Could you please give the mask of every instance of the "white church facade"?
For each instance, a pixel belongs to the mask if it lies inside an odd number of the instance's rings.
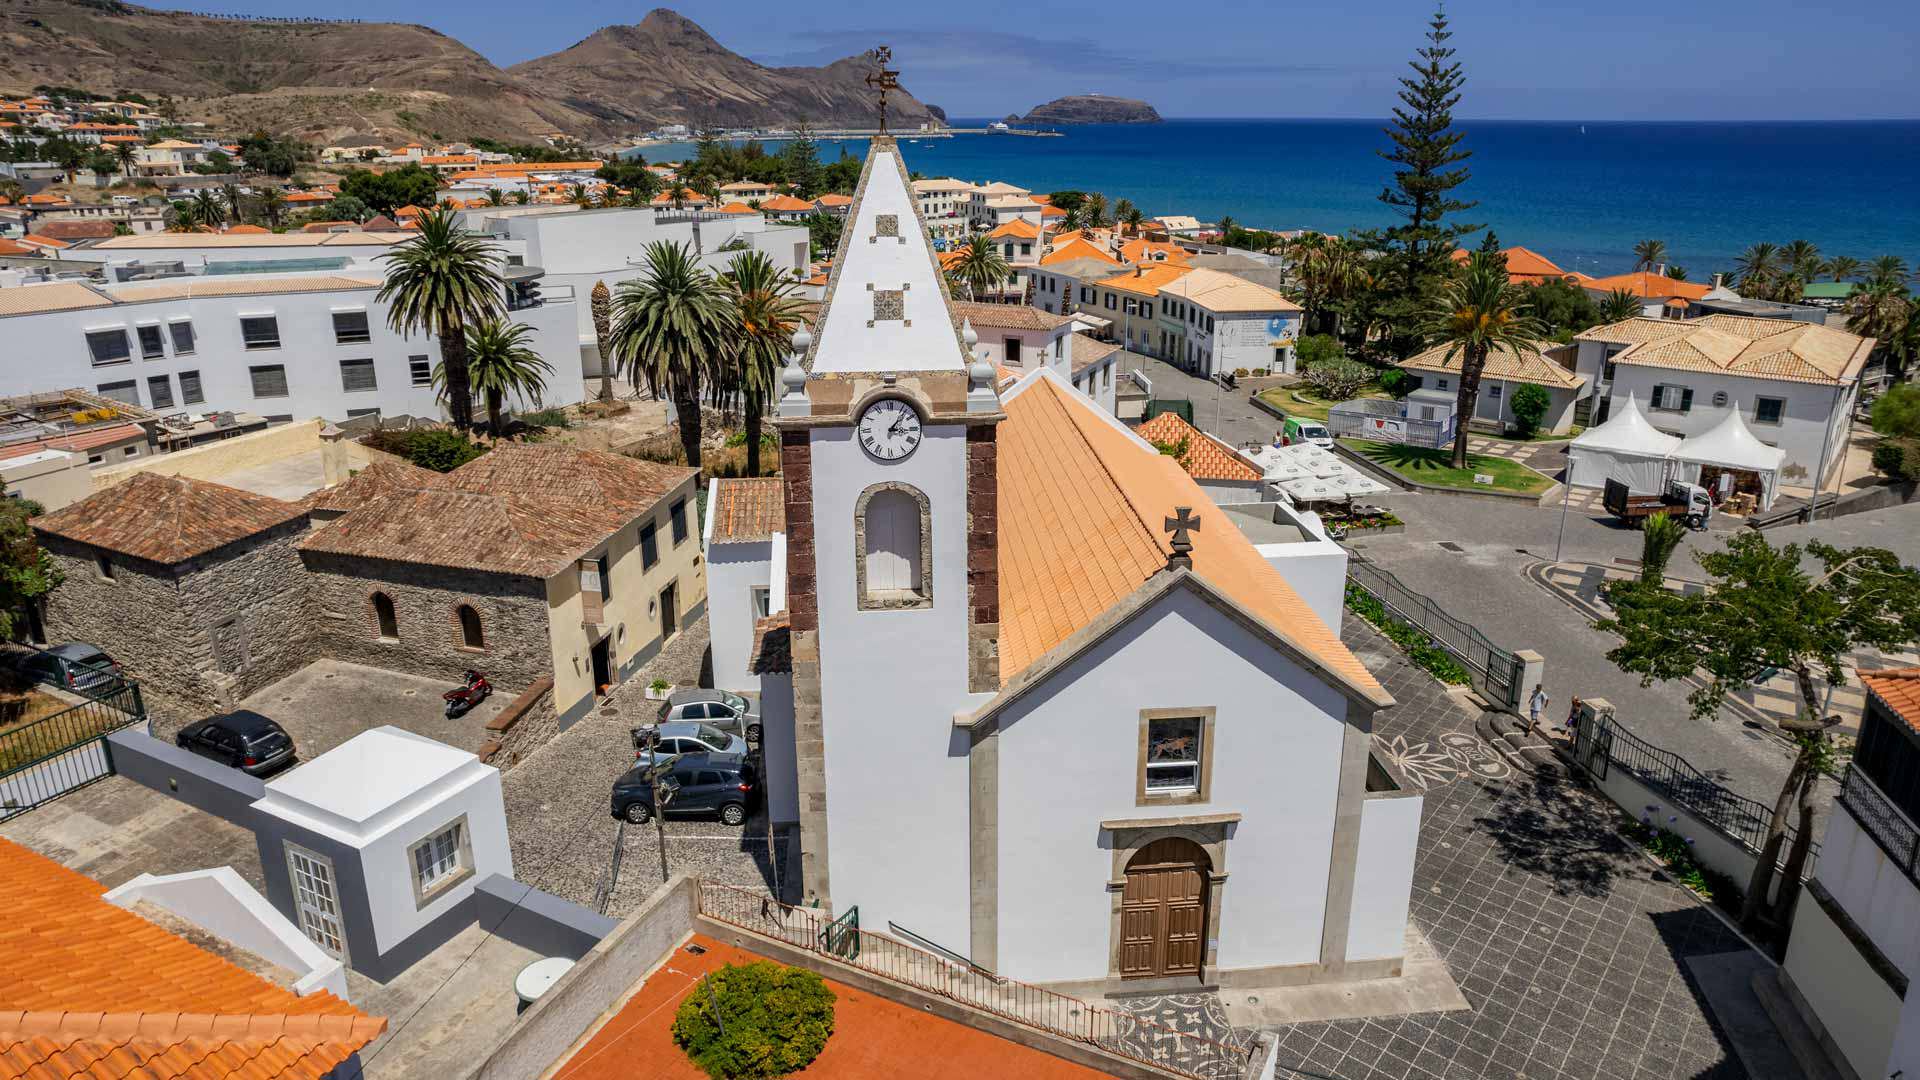
[[[1004,384],[952,308],[894,142],[878,138],[866,163],[815,331],[798,335],[777,411],[782,478],[716,483],[707,514],[716,676],[761,691],[774,819],[798,822],[804,899],[841,911],[858,905],[862,928],[920,938],[1011,978],[1085,991],[1260,985],[1393,976],[1401,971],[1421,800],[1370,766],[1372,717],[1393,698],[1179,466],[1045,367]]]

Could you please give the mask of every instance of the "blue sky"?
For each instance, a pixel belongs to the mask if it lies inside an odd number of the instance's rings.
[[[1097,92],[1145,98],[1167,116],[1372,117],[1384,115],[1432,6],[1425,0],[1352,0],[1343,4],[1294,0],[1108,0],[1083,6],[985,0],[956,3],[872,3],[867,0],[691,0],[676,7],[728,47],[766,64],[814,64],[891,43],[906,88],[957,116],[998,116],[1068,93]],[[1455,41],[1469,76],[1462,117],[1575,120],[1910,118],[1920,114],[1920,4],[1909,0],[1866,0],[1850,5],[1810,5],[1801,0],[1750,0],[1734,7],[1667,0],[1469,0],[1450,5]],[[339,16],[423,22],[470,45],[502,66],[565,48],[604,24],[638,21],[648,8],[595,0],[530,5],[523,0],[416,0],[402,9],[372,0],[335,0],[326,10]],[[315,12],[312,0],[195,0],[194,9],[285,15]]]

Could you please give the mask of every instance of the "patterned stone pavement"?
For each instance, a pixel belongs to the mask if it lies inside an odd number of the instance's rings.
[[[1350,618],[1343,636],[1401,703],[1383,716],[1376,737],[1391,754],[1420,763],[1414,774],[1427,790],[1413,896],[1413,918],[1442,956],[1471,1007],[1464,1011],[1280,1027],[1279,1077],[1345,1080],[1481,1080],[1492,1077],[1532,1080],[1736,1080],[1747,1075],[1726,1045],[1685,973],[1684,958],[1745,948],[1726,925],[1618,837],[1612,807],[1579,787],[1510,772],[1502,776],[1455,735],[1472,733],[1472,718],[1364,622]]]

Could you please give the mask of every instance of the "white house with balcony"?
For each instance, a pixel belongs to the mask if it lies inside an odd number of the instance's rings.
[[[1920,973],[1920,793],[1920,668],[1860,673],[1869,694],[1857,745],[1821,845],[1815,871],[1796,904],[1786,960],[1777,973],[1778,988],[1827,1056],[1828,1075],[1870,1078],[1920,1075],[1920,995],[1909,994],[1910,980]]]
[[[949,241],[957,240],[969,231],[973,185],[966,181],[949,177],[916,180],[911,183],[917,207],[930,235],[938,240]]]
[[[1682,438],[1701,435],[1719,426],[1729,411],[1737,411],[1758,441],[1784,452],[1779,474],[1783,486],[1811,489],[1817,473],[1828,486],[1845,455],[1849,425],[1862,373],[1875,341],[1822,325],[1717,314],[1689,320],[1635,318],[1578,333],[1574,373],[1586,386],[1571,422],[1591,427],[1602,423],[1631,396],[1642,404],[1655,429]]]

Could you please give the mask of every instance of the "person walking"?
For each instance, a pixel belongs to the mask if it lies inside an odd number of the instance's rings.
[[[1551,701],[1542,684],[1536,684],[1528,700],[1529,718],[1529,734],[1538,734],[1541,714],[1549,707]]]

